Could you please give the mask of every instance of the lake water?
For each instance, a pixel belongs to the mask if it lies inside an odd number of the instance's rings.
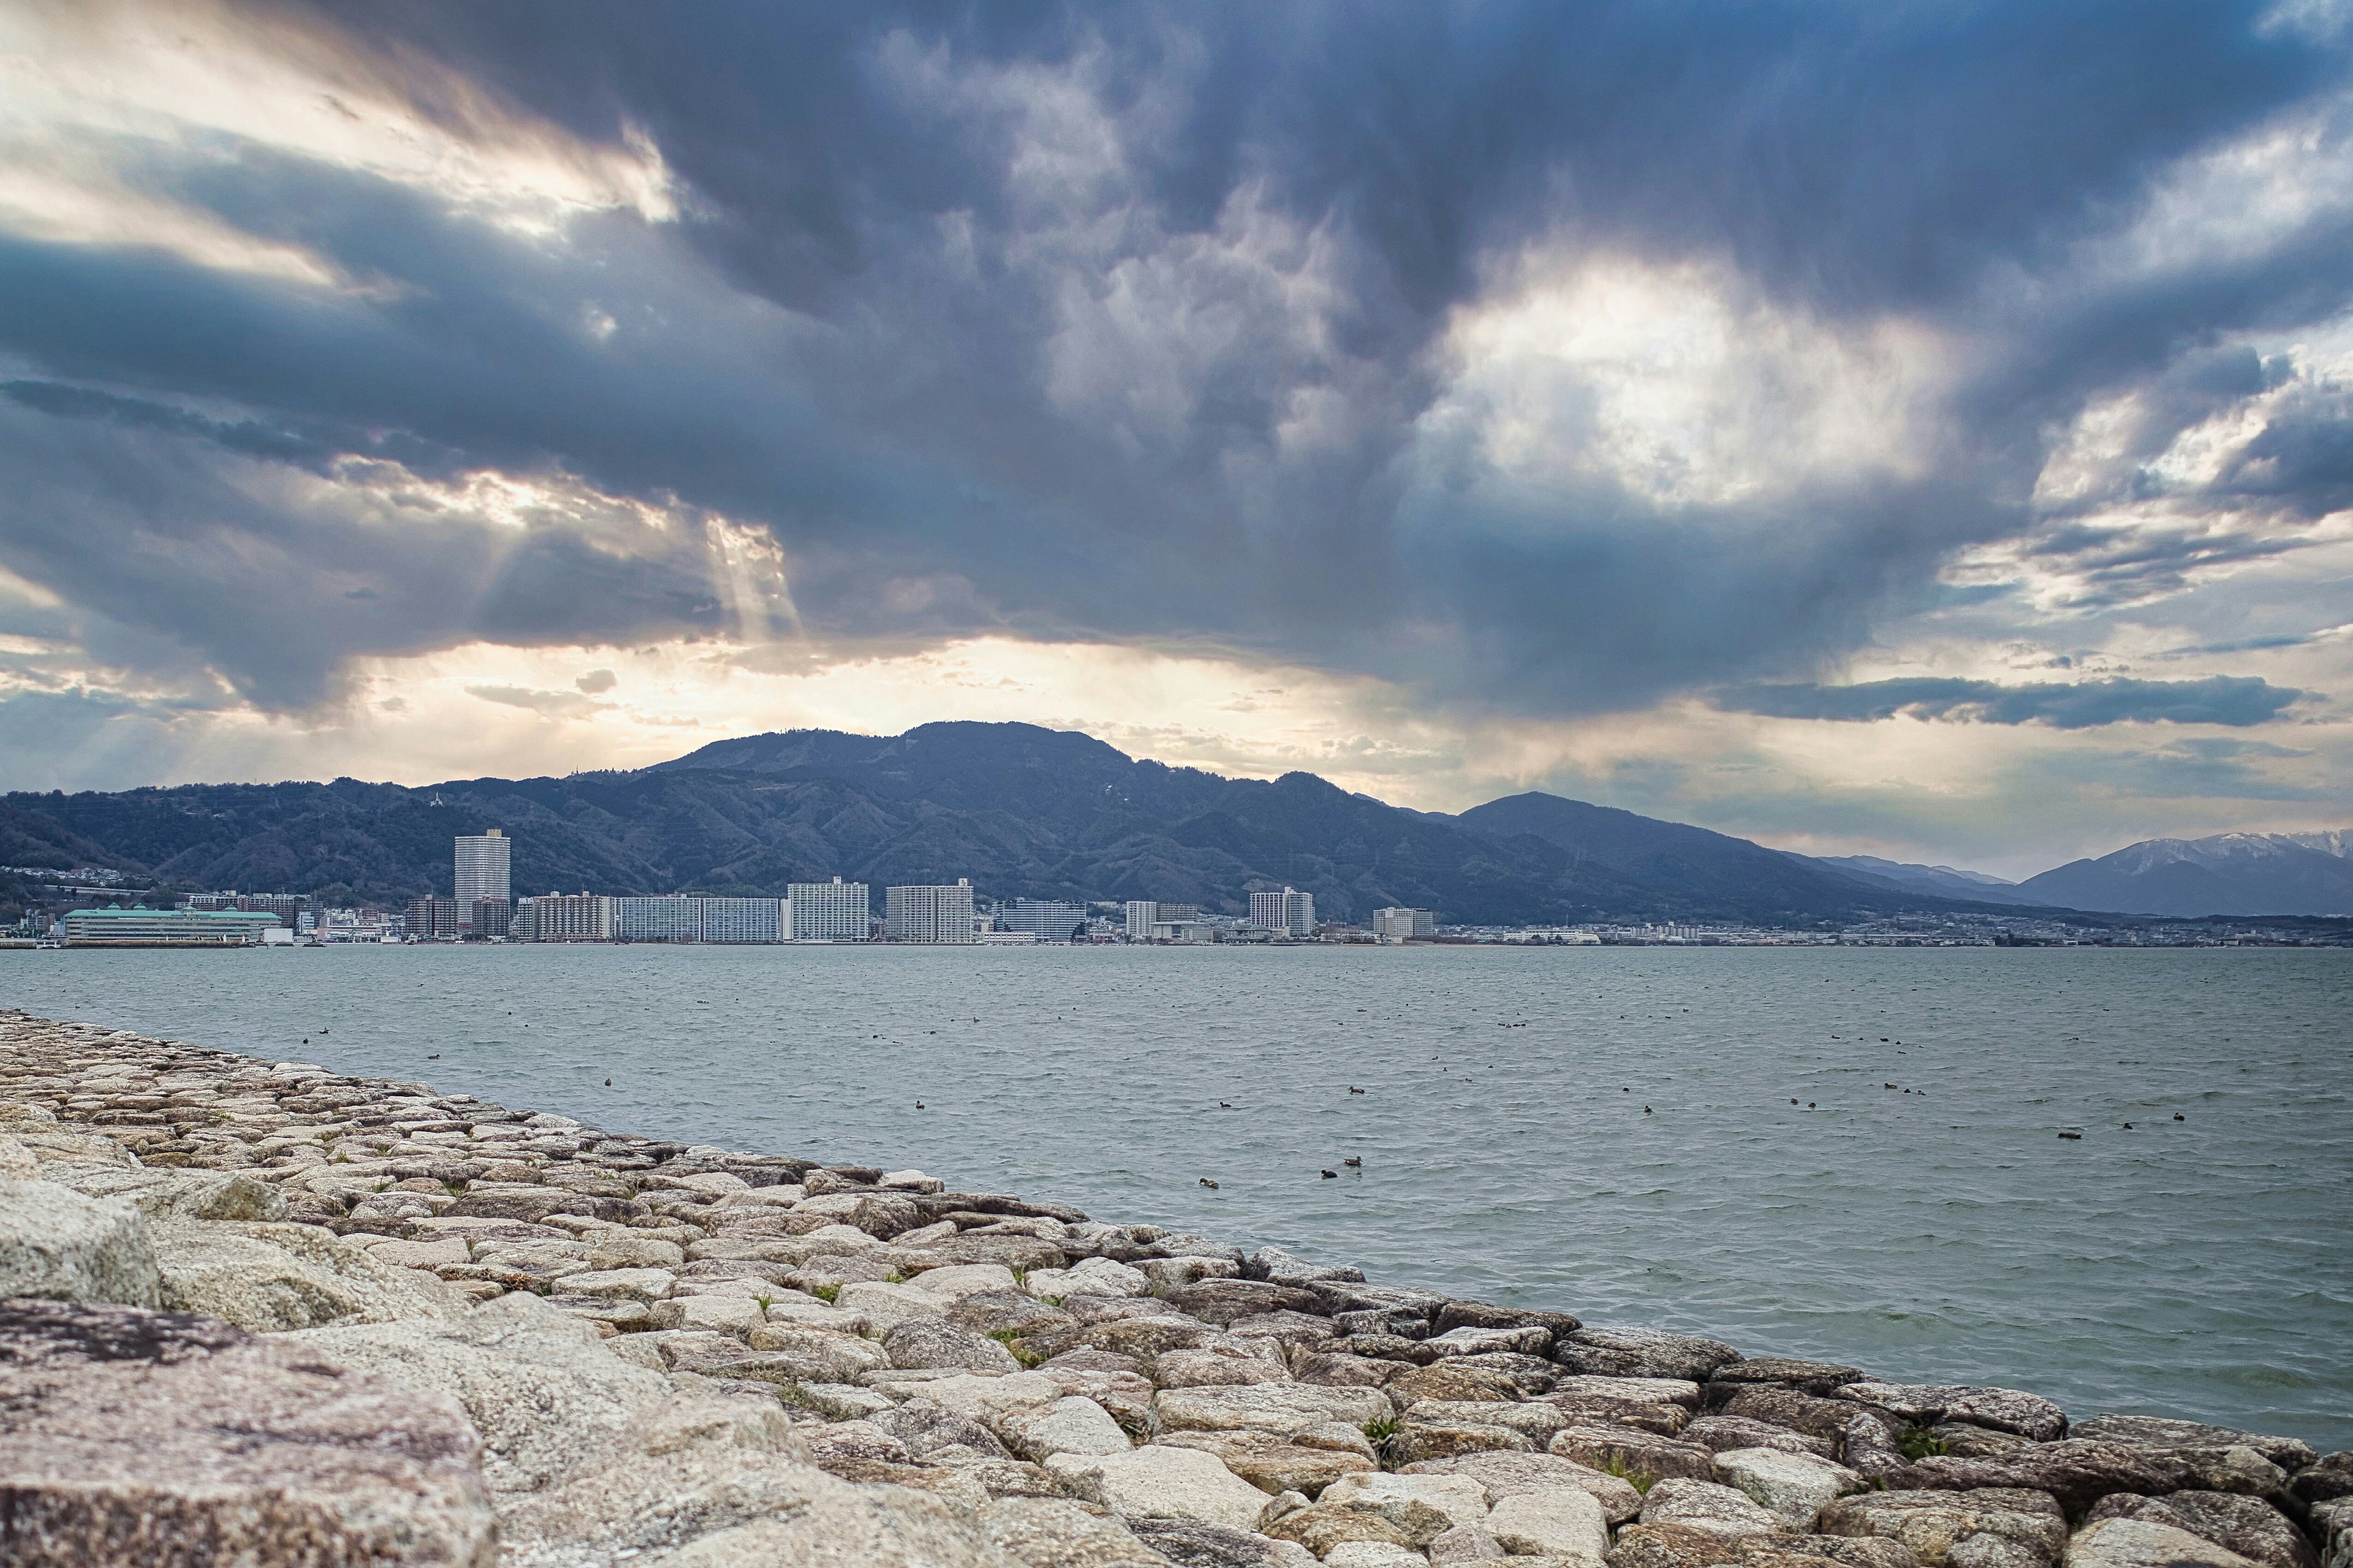
[[[2050,1394],[2080,1417],[2105,1410],[2192,1415],[2353,1447],[2353,952],[2257,950],[1097,949],[673,948],[634,946],[0,953],[0,1005],[565,1113],[609,1130],[846,1163],[921,1167],[949,1181],[1362,1266],[1372,1279],[1717,1335],[1745,1351],[1840,1360],[1896,1380],[1994,1382]]]

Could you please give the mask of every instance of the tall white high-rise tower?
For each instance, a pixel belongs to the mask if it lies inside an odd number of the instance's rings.
[[[511,899],[511,842],[499,828],[491,827],[480,836],[458,836],[454,841],[454,895],[460,910],[470,911],[477,900],[491,900],[504,902]]]

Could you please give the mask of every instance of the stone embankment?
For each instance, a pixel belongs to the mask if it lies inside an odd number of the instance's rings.
[[[434,1564],[1050,1568],[2353,1568],[2353,1455],[2189,1421],[2107,1415],[2075,1422],[2049,1400],[2010,1389],[1891,1384],[1848,1366],[1742,1355],[1725,1343],[1366,1282],[1358,1271],[995,1194],[951,1193],[932,1177],[654,1142],[395,1083],[0,1013],[0,1564]]]

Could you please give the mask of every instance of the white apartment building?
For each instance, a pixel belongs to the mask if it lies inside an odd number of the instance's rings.
[[[1297,938],[1313,937],[1316,927],[1313,895],[1286,887],[1279,892],[1251,892],[1250,920],[1252,926]]]
[[[695,942],[703,940],[702,900],[678,895],[612,899],[613,939],[628,942]]]
[[[972,889],[968,879],[960,878],[955,884],[892,886],[886,889],[885,929],[887,940],[895,942],[933,944],[946,943],[972,944],[976,937]]]
[[[1399,943],[1416,938],[1430,938],[1435,935],[1434,911],[1401,907],[1377,909],[1372,916],[1372,931],[1377,942]]]
[[[1157,921],[1158,904],[1153,900],[1128,900],[1124,907],[1124,931],[1132,941],[1145,941],[1150,939],[1152,927]]]
[[[701,941],[712,943],[773,943],[786,940],[790,930],[789,901],[773,899],[722,897],[705,897],[692,900],[700,905]]]
[[[512,940],[543,942],[607,942],[613,939],[613,900],[605,896],[584,892],[572,895],[554,893],[524,900],[515,912],[511,933]]]
[[[1043,942],[1068,942],[1074,930],[1083,929],[1087,922],[1087,910],[1084,904],[1061,900],[1042,900],[1021,899],[997,907],[997,923],[1001,931],[1028,933]]]
[[[868,884],[846,882],[837,875],[829,883],[790,884],[787,888],[791,941],[861,942],[868,940],[871,917],[871,899]]]
[[[480,836],[458,836],[454,840],[454,898],[461,908],[470,909],[477,900],[511,900],[511,841],[493,826]]]

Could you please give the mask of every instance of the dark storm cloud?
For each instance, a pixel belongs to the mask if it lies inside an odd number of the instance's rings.
[[[267,706],[316,701],[339,658],[479,637],[521,644],[711,632],[729,624],[697,541],[607,519],[540,518],[522,545],[476,528],[417,526],[400,487],[491,472],[765,529],[785,546],[801,622],[819,640],[935,637],[995,626],[1043,637],[1194,637],[1423,682],[1452,700],[1554,713],[1636,706],[1745,670],[1799,676],[1926,595],[1954,548],[2025,534],[2046,431],[2094,395],[2147,386],[2144,457],[2189,423],[2276,385],[2278,371],[2219,337],[2327,316],[2353,286],[2343,214],[2182,265],[2120,271],[2094,256],[2176,161],[2342,89],[2342,51],[2262,22],[2268,5],[2165,0],[1957,8],[1625,4],[1426,6],[584,5],[254,5],[250,29],[472,139],[501,103],[612,149],[642,136],[680,182],[680,220],[575,217],[560,242],[505,230],[418,187],[275,149],[110,144],[142,187],[322,259],[341,287],[226,274],[152,251],[0,239],[0,350],[18,367],[0,416],[0,563],[90,610],[116,647],[159,637]],[[1730,267],[1773,309],[1837,327],[1897,312],[1978,344],[1926,472],[1899,480],[1800,479],[1759,498],[1663,501],[1605,473],[1551,488],[1500,484],[1425,427],[1444,382],[1442,334],[1524,246]],[[2229,484],[2308,516],[2343,479],[2343,419],[2319,394],[2250,445]],[[2125,542],[2063,529],[2038,544],[2124,594],[2282,546],[2254,536]],[[278,468],[328,481],[327,499],[255,479]]]
[[[1897,716],[2008,725],[2038,724],[2068,731],[2129,722],[2162,722],[2245,727],[2274,721],[2310,694],[2253,678],[2213,677],[2206,679],[2171,682],[2112,678],[2071,684],[2004,685],[1991,681],[1937,678],[1897,679],[1844,686],[1752,684],[1714,693],[1715,705],[1724,710],[1774,717],[1853,722],[1879,721]]]

